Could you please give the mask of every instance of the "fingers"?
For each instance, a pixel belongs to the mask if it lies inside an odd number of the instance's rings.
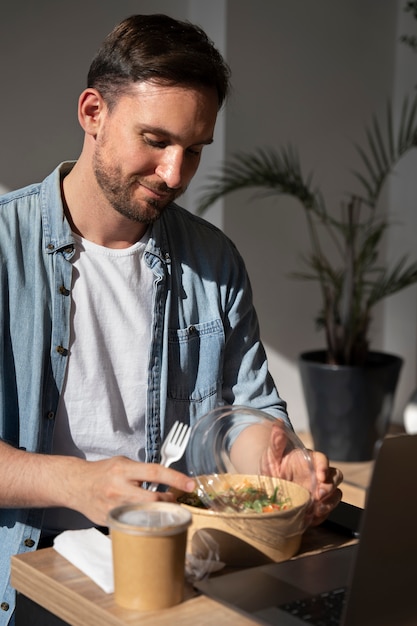
[[[325,520],[334,508],[338,505],[342,498],[342,491],[336,487],[325,499],[314,501],[313,515],[311,523],[312,527],[318,525],[325,521]]]
[[[260,457],[260,472],[266,475],[279,476],[288,480],[292,480],[293,475],[297,473],[297,468],[293,466],[292,462],[293,458],[290,453],[292,448],[289,445],[288,435],[280,420],[277,420],[270,429],[267,443],[265,449]]]
[[[314,451],[310,451],[316,475],[317,483],[317,491],[319,497],[326,495],[328,491],[337,487],[343,481],[343,475],[340,469],[329,466],[329,462],[327,456],[320,452]],[[324,489],[324,493],[320,494],[320,489]]]
[[[141,482],[150,482],[168,486],[183,491],[190,492],[194,490],[195,486],[195,481],[188,476],[176,470],[165,467],[156,463],[146,463],[144,464],[133,462],[135,466],[132,469],[136,475],[142,475]],[[137,467],[139,465],[142,467]]]
[[[338,468],[330,467],[324,473],[321,481],[317,476],[317,496],[320,500],[324,499],[336,489],[340,485],[343,480],[343,474]]]
[[[311,452],[316,475],[316,494],[313,505],[313,516],[311,525],[317,525],[323,522],[334,508],[338,505],[342,497],[342,491],[338,488],[343,480],[343,475],[340,469],[330,466],[327,456],[320,452],[315,451]]]
[[[314,466],[318,480],[318,481],[323,482],[327,482],[330,477],[329,470],[333,470],[336,468],[329,468],[329,461],[327,457],[324,453],[317,451],[310,451],[313,461]]]
[[[286,448],[288,444],[288,437],[286,433],[281,424],[278,422],[272,426],[270,438],[270,446],[275,458],[280,459],[284,456]]]
[[[83,483],[78,483],[75,506],[71,507],[87,516],[95,524],[106,525],[108,513],[117,506],[162,500],[173,500],[172,494],[149,491],[143,487],[143,483],[150,483],[154,482],[171,487],[181,491],[191,491],[196,487],[193,479],[175,470],[157,464],[137,462],[123,457],[112,457],[114,458],[91,462],[84,462]]]

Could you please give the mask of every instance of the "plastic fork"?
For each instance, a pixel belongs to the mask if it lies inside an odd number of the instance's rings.
[[[161,465],[168,467],[183,456],[190,437],[190,427],[186,424],[176,421],[169,432],[161,448]],[[152,483],[149,487],[149,491],[156,491],[158,487],[158,483]]]

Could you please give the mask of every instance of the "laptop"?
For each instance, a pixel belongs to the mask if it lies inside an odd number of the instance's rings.
[[[272,563],[205,579],[194,584],[200,591],[250,617],[258,624],[285,626],[302,626],[306,624],[345,626],[415,626],[417,622],[417,448],[417,435],[400,435],[385,438],[378,451],[359,529],[359,539],[356,544],[278,563]],[[341,607],[337,617],[330,606],[334,596]]]

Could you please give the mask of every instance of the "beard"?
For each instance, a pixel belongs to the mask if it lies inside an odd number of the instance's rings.
[[[186,190],[180,189],[172,189],[162,182],[156,184],[139,175],[132,175],[127,177],[123,175],[120,166],[112,166],[104,163],[98,151],[96,151],[93,161],[93,170],[97,182],[106,199],[116,211],[125,217],[133,221],[150,225],[160,218],[167,206],[182,194]],[[164,198],[160,200],[155,198],[145,198],[135,199],[135,192],[141,184],[153,191],[164,194]]]

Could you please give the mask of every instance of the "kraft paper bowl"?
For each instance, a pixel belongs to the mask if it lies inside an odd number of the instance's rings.
[[[227,565],[233,567],[246,567],[271,562],[278,562],[293,557],[299,549],[311,503],[309,490],[296,483],[278,478],[241,474],[224,474],[220,476],[216,474],[199,476],[197,482],[201,485],[206,485],[206,493],[210,491],[210,486],[214,479],[217,491],[240,486],[245,479],[254,485],[262,484],[271,495],[276,486],[289,503],[287,509],[268,513],[221,511],[193,506],[183,502],[184,494],[176,493],[177,500],[192,514],[192,522],[188,533],[187,552],[204,556],[205,550],[208,559],[208,537],[211,550],[215,545],[216,557]]]

